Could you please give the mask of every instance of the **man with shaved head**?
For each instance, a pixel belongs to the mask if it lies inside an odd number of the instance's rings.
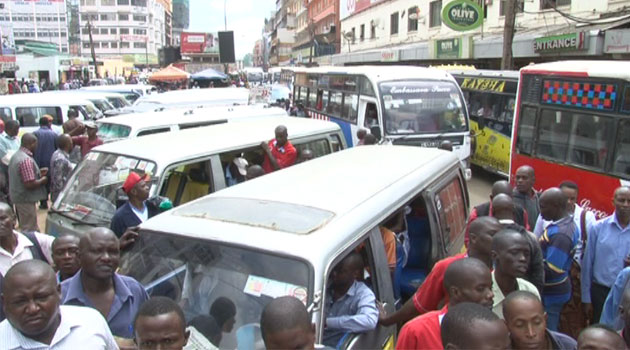
[[[275,299],[266,305],[261,315],[260,325],[262,336],[266,349],[271,350],[298,349],[313,350],[315,343],[315,324],[311,323],[311,320],[306,308],[302,302],[295,297],[284,296]]]
[[[540,197],[540,211],[542,218],[550,222],[539,239],[545,262],[545,286],[543,290],[543,301],[547,315],[547,328],[557,332],[561,310],[571,297],[571,283],[569,273],[572,262],[572,255],[578,240],[578,231],[573,219],[567,212],[567,198],[559,188],[552,187],[544,191]]]
[[[623,350],[627,349],[621,336],[614,330],[602,324],[594,324],[584,329],[577,338],[577,350]]]
[[[265,156],[263,164],[263,168],[267,174],[269,173],[295,164],[297,157],[297,150],[288,140],[288,132],[286,127],[282,125],[275,128],[275,139],[268,142],[262,142],[260,145],[264,152]]]
[[[131,325],[141,304],[147,300],[148,296],[142,285],[131,277],[120,275],[115,272],[118,268],[120,256],[119,242],[115,234],[107,228],[99,227],[88,231],[81,237],[79,245],[79,259],[81,263],[81,269],[75,276],[61,283],[62,303],[68,305],[75,305],[91,307],[99,311],[106,318],[113,335],[125,338],[132,338],[133,334]]]
[[[498,194],[504,194],[511,197],[513,193],[513,189],[509,182],[505,180],[498,180],[493,184],[490,196],[490,201],[473,207],[469,216],[468,224],[466,233],[465,242],[467,247],[469,240],[469,231],[471,223],[479,217],[486,216],[495,216],[492,201]],[[525,229],[530,230],[527,213],[521,206],[514,204],[512,219],[518,224],[524,227]]]
[[[383,308],[380,310],[379,319],[379,324],[386,326],[394,324],[406,322],[417,316],[431,311],[438,310],[439,306],[447,304],[449,300],[447,291],[444,285],[445,270],[454,262],[468,257],[475,258],[485,263],[488,268],[492,268],[491,246],[492,238],[502,227],[498,220],[492,217],[486,216],[476,219],[470,226],[470,242],[466,253],[459,254],[441,260],[436,263],[427,277],[411,298],[405,303],[401,309],[388,316]]]
[[[21,230],[39,232],[36,203],[47,198],[46,185],[48,181],[47,175],[48,169],[39,167],[35,161],[33,155],[38,145],[38,139],[31,133],[26,133],[22,136],[20,149],[11,157],[8,170],[10,197],[15,206]]]
[[[65,185],[73,168],[73,165],[70,160],[70,152],[72,151],[73,145],[71,137],[65,133],[57,137],[57,143],[58,149],[54,151],[50,160],[50,167],[51,165],[50,173],[51,183],[50,187],[51,197],[51,201],[54,203],[59,194]]]
[[[599,322],[601,313],[605,300],[619,273],[628,262],[626,260],[629,254],[630,244],[630,188],[625,185],[616,189],[613,196],[613,203],[615,210],[613,214],[596,222],[589,230],[587,243],[582,264],[581,276],[582,280],[582,301],[586,315],[592,322]]]
[[[508,329],[503,321],[491,311],[479,304],[466,302],[454,306],[444,317],[441,324],[441,335],[444,347],[439,349],[454,350],[482,349],[487,350],[504,350],[509,349],[510,342]]]
[[[325,326],[323,338],[323,343],[334,348],[345,333],[361,333],[376,329],[378,318],[378,311],[375,296],[371,289],[357,280],[362,276],[364,269],[363,259],[359,253],[352,251],[337,264],[332,271],[330,277],[332,284],[325,301]]]
[[[539,199],[539,194],[534,190],[535,178],[535,171],[530,165],[523,165],[517,169],[515,176],[516,187],[513,192],[513,197],[515,202],[526,210],[528,217],[528,224],[530,228],[534,228],[536,223],[537,218],[540,212]]]
[[[492,279],[490,270],[484,262],[474,258],[467,258],[455,261],[447,267],[444,277],[444,287],[447,291],[449,296],[449,302],[442,310],[429,312],[414,319],[404,325],[399,335],[396,349],[443,349],[440,328],[441,318],[448,312],[449,308],[463,302],[471,302],[483,305],[490,310],[493,304]]]
[[[54,271],[48,264],[37,260],[30,260],[17,263],[7,272],[4,278],[1,297],[7,318],[0,323],[0,335],[2,349],[83,349],[106,350],[119,349],[116,344],[105,320],[98,312],[88,308],[60,305],[60,293]]]

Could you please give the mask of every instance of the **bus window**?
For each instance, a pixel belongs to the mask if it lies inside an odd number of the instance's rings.
[[[568,151],[569,157],[568,161],[573,164],[595,168],[600,170],[604,170],[609,148],[608,144],[614,137],[614,123],[612,118],[603,117],[589,114],[566,113],[573,122]]]
[[[620,122],[620,126],[618,132],[618,140],[615,152],[613,165],[612,172],[618,175],[627,179],[630,178],[630,121],[626,120]],[[626,91],[629,89],[627,87]]]
[[[307,104],[307,93],[308,91],[306,87],[296,87],[297,91],[298,89],[297,99],[297,103],[300,103],[304,105],[305,107]]]
[[[624,111],[630,111],[630,85],[627,85],[624,90],[623,102],[622,109]]]
[[[379,125],[378,120],[378,114],[376,105],[373,103],[368,103],[366,106],[365,116],[364,123],[364,127],[370,130],[372,126],[377,126]]]
[[[371,83],[370,80],[365,77],[360,77],[360,93],[363,95],[375,97],[376,95],[373,88]]]
[[[318,97],[316,89],[309,89],[309,92],[306,105],[304,106],[308,107],[315,108],[317,103],[317,97]]]
[[[517,141],[517,149],[519,153],[528,154],[532,154],[533,148],[534,132],[536,117],[536,108],[530,107],[524,107],[521,112],[518,128]]]
[[[353,123],[357,123],[358,107],[358,96],[354,94],[345,94],[344,97],[343,117]]]
[[[326,108],[326,112],[336,117],[340,118],[342,113],[342,93],[337,91],[330,91],[329,94],[330,95],[329,102]]]
[[[571,117],[570,113],[546,109],[542,110],[539,127],[539,138],[537,148],[537,155],[546,157],[563,162],[566,160],[569,137],[571,130]]]
[[[317,110],[322,111],[326,111],[327,109],[329,96],[329,92],[326,90],[318,90],[318,95]]]

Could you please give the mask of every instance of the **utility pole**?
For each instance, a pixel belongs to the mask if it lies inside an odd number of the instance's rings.
[[[505,22],[504,26],[503,49],[501,64],[501,70],[509,70],[513,69],[513,55],[512,48],[515,29],[515,24],[516,0],[505,0]]]
[[[89,16],[88,14],[88,21],[87,26],[89,38],[90,47],[91,51],[91,55],[94,68],[95,75],[97,78],[99,77],[97,68],[97,64],[92,35],[92,27]]]

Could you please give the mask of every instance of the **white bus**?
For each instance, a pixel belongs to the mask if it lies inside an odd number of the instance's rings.
[[[359,128],[366,128],[385,143],[431,147],[437,147],[444,140],[449,140],[453,145],[453,150],[461,160],[467,164],[471,151],[469,120],[468,114],[462,93],[455,79],[448,73],[438,69],[409,66],[357,66],[355,67],[337,67],[295,68],[294,73],[293,103],[306,111],[309,118],[328,120],[338,123],[343,131],[349,146],[356,145],[358,141],[356,133]]]

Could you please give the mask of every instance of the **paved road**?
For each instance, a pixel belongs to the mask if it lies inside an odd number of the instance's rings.
[[[471,203],[471,208],[477,205],[485,202],[489,200],[489,196],[491,191],[492,184],[496,181],[502,179],[502,177],[487,172],[480,168],[473,166],[472,171],[473,177],[468,183],[468,189],[470,197]]]

